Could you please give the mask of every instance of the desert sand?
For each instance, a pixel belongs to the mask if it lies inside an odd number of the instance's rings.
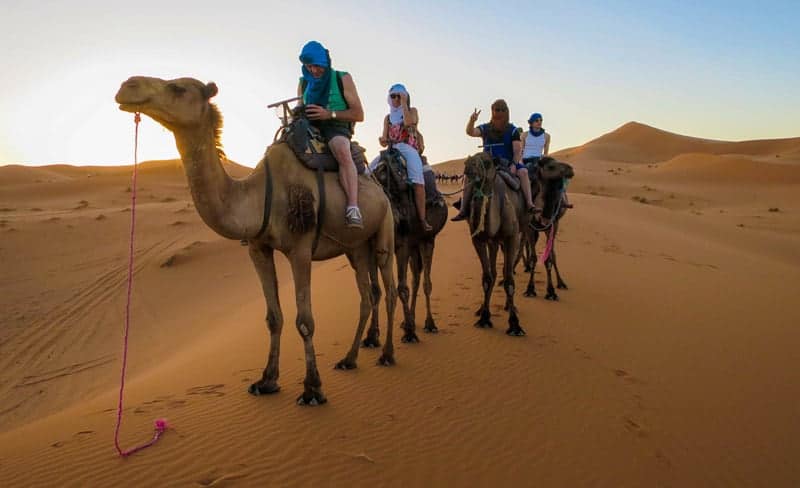
[[[212,233],[197,217],[179,161],[151,161],[139,165],[131,334],[122,439],[123,448],[149,440],[154,418],[167,418],[171,427],[155,446],[122,460],[113,447],[126,297],[132,167],[0,166],[0,486],[13,486],[799,486],[800,312],[800,138],[736,142],[712,141],[674,134],[633,122],[583,145],[554,155],[575,167],[576,177],[568,189],[575,207],[564,216],[556,243],[561,271],[568,286],[557,303],[522,297],[524,274],[518,269],[517,303],[526,338],[506,337],[500,287],[493,303],[494,330],[472,327],[481,296],[479,266],[464,223],[448,223],[438,240],[433,272],[433,304],[439,335],[421,335],[421,344],[396,344],[396,367],[376,367],[377,350],[361,350],[356,371],[334,371],[332,366],[345,355],[357,321],[359,298],[346,258],[314,264],[312,279],[317,351],[328,405],[296,407],[304,371],[302,342],[294,328],[294,293],[287,262],[279,257],[280,293],[286,319],[282,344],[281,393],[266,397],[250,397],[245,388],[262,373],[268,349],[264,299],[245,247]],[[438,171],[460,171],[461,159],[435,166]],[[250,169],[232,164],[226,169],[236,177]],[[543,292],[543,270],[539,267],[536,286]]]

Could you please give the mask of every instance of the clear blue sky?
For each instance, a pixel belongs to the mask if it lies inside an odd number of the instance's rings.
[[[0,163],[126,164],[132,161],[132,115],[119,112],[112,98],[121,82],[134,74],[171,78],[187,76],[216,81],[221,91],[216,100],[226,118],[223,139],[229,158],[244,164],[255,165],[279,123],[264,105],[294,95],[300,66],[296,56],[306,40],[317,39],[330,48],[334,67],[352,72],[366,110],[366,121],[357,127],[356,138],[375,155],[389,85],[399,81],[407,85],[420,115],[431,161],[461,157],[476,150],[477,141],[464,136],[464,126],[473,107],[481,108],[483,120],[493,99],[506,98],[511,108],[512,121],[523,125],[531,111],[542,112],[555,149],[581,144],[632,119],[687,135],[732,140],[800,136],[800,2],[679,1],[661,2],[608,1],[508,2],[339,1],[279,2],[196,2],[142,0],[119,5],[115,2],[81,1],[4,2],[0,23],[0,61]],[[177,157],[172,135],[147,118],[141,129],[140,160]]]

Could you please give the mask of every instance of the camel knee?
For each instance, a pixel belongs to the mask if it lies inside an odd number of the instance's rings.
[[[283,321],[281,316],[272,310],[268,310],[266,320],[269,329],[272,334],[280,333],[282,329]]]
[[[302,316],[298,316],[296,323],[296,327],[304,341],[312,338],[314,334],[314,323],[310,318],[306,318]]]
[[[380,288],[377,284],[373,284],[371,287],[371,292],[373,303],[373,304],[377,304],[380,300],[382,294]]]

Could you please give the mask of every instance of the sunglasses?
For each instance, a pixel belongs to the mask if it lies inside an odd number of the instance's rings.
[[[400,97],[400,95],[398,94],[391,94],[390,97],[392,99],[399,99]]]

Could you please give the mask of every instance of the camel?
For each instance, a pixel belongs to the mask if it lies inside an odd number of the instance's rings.
[[[543,210],[534,220],[530,226],[529,232],[523,232],[523,245],[526,249],[524,255],[525,271],[529,271],[529,281],[524,296],[529,297],[535,297],[534,274],[537,261],[536,257],[535,248],[540,232],[545,232],[547,241],[552,240],[553,244],[549,254],[544,262],[547,273],[547,292],[545,298],[558,302],[559,298],[552,283],[551,270],[555,270],[558,289],[568,289],[560,274],[556,261],[555,242],[560,220],[564,215],[567,209],[562,205],[562,193],[565,188],[564,181],[574,176],[573,168],[569,164],[558,161],[550,157],[544,157],[538,163],[539,169],[530,173],[535,176],[532,180],[532,190],[537,207]]]
[[[394,223],[389,203],[380,186],[367,176],[359,176],[359,194],[363,218],[363,229],[347,229],[344,224],[345,195],[334,172],[324,174],[325,211],[319,216],[319,195],[314,172],[305,167],[286,144],[272,144],[251,174],[243,179],[233,179],[225,171],[221,163],[223,155],[220,139],[223,118],[216,106],[209,101],[219,91],[213,82],[206,84],[191,78],[168,80],[137,76],[123,82],[115,98],[122,111],[144,113],[172,132],[184,166],[195,207],[206,225],[223,237],[247,241],[250,256],[261,282],[267,306],[266,320],[270,335],[269,358],[260,380],[250,385],[248,391],[254,395],[278,393],[280,339],[283,323],[273,251],[281,251],[290,262],[294,280],[297,309],[296,326],[304,343],[306,369],[303,393],[296,399],[299,405],[317,405],[325,403],[313,342],[315,323],[312,313],[310,288],[312,260],[326,260],[345,254],[354,270],[361,299],[359,320],[353,344],[346,356],[336,366],[342,369],[355,368],[361,338],[368,316],[378,305],[371,300],[371,279],[376,280],[379,267],[386,293],[387,321],[386,342],[379,360],[380,365],[394,365],[392,330],[396,293],[393,269],[394,243]],[[314,246],[316,222],[322,221],[318,244]]]
[[[424,277],[424,290],[427,314],[423,331],[437,334],[438,330],[432,315],[430,297],[432,290],[431,271],[436,237],[447,222],[448,209],[441,196],[437,201],[426,205],[427,222],[432,226],[432,230],[427,232],[423,229],[417,216],[414,200],[407,183],[405,174],[399,174],[388,166],[391,162],[386,161],[373,172],[385,190],[390,200],[395,217],[395,254],[397,262],[398,293],[403,306],[404,320],[402,327],[404,331],[401,341],[405,343],[418,343],[419,339],[416,333],[415,313],[421,273]],[[378,338],[379,334],[377,318],[373,317],[371,326],[363,343],[364,347],[379,347]],[[412,273],[412,289],[410,293],[407,281],[407,271],[410,262]]]
[[[505,180],[498,175],[498,169],[489,153],[481,152],[467,158],[465,162],[465,175],[473,186],[472,197],[468,219],[472,242],[482,266],[482,286],[485,299],[476,314],[479,318],[475,325],[480,328],[492,328],[489,306],[492,290],[496,281],[496,267],[498,248],[502,248],[504,257],[503,286],[506,293],[505,309],[509,312],[508,327],[506,334],[513,336],[524,336],[525,332],[520,325],[514,301],[515,286],[513,275],[513,269],[519,249],[521,225],[528,225],[529,218],[526,212],[522,194],[512,189]]]

